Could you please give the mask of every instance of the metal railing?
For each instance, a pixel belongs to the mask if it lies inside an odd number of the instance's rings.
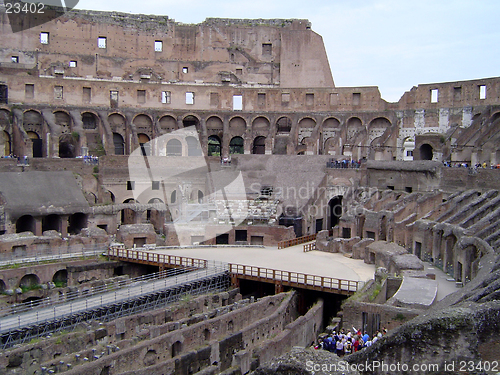
[[[325,291],[355,293],[365,282],[359,281],[349,280],[323,276],[313,275],[289,271],[274,270],[261,267],[233,264],[229,264],[229,272],[235,275],[261,281],[274,282],[278,281],[283,285],[294,287],[299,287],[309,289],[316,289]]]
[[[185,295],[199,295],[208,293],[226,291],[230,285],[230,280],[228,272],[204,275],[208,270],[193,272],[198,274],[197,278],[189,278],[189,272],[179,279],[175,277],[175,283],[171,284],[165,278],[165,285],[154,289],[145,288],[143,295],[129,296],[121,300],[117,300],[116,291],[114,294],[115,300],[101,296],[100,300],[90,306],[87,300],[71,303],[71,307],[42,309],[35,311],[30,314],[25,313],[23,318],[20,314],[6,322],[2,317],[0,321],[0,349],[5,349],[17,344],[25,343],[36,337],[45,337],[55,332],[70,331],[77,327],[80,323],[95,320],[106,322],[122,317],[144,312],[162,307],[177,301]]]
[[[311,234],[313,235],[308,235],[289,240],[281,241],[278,244],[278,249],[282,249],[288,247],[312,241],[316,239],[316,234]]]
[[[80,291],[68,291],[64,297],[57,295],[48,297],[33,301],[5,306],[0,306],[0,317],[23,313],[34,309],[43,308],[50,306],[56,306],[75,301],[83,298],[87,298],[98,295],[115,291],[143,283],[147,283],[155,280],[162,279],[178,275],[180,273],[178,269],[171,269],[134,278],[128,279],[120,279],[104,285],[87,287],[82,288]]]
[[[20,253],[13,252],[5,253],[0,255],[0,267],[7,267],[12,265],[21,264],[25,265],[35,263],[47,262],[59,260],[83,258],[96,257],[106,252],[108,247],[98,246],[93,247],[61,247],[57,253],[47,254],[47,249],[43,250],[31,252],[18,252]]]

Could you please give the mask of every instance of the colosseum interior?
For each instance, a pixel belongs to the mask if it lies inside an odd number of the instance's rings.
[[[489,363],[492,368],[474,369],[468,373],[495,373],[500,371],[500,194],[500,77],[420,84],[405,91],[398,102],[385,102],[377,87],[336,87],[322,40],[306,19],[245,20],[209,18],[199,24],[182,24],[167,17],[74,10],[54,20],[13,33],[6,13],[1,13],[0,81],[0,306],[0,374],[215,374],[280,373],[269,364],[285,353],[311,346],[324,330],[359,327],[372,334],[386,327],[388,334],[372,346],[344,358],[352,365],[376,360],[388,362]],[[243,281],[230,271],[213,282],[205,279],[119,304],[70,314],[63,319],[21,327],[21,312],[51,304],[55,320],[57,305],[88,299],[97,290],[118,290],[131,281],[167,271],[168,279],[193,272],[194,266],[171,267],[112,258],[108,249],[156,249],[221,248],[278,249],[284,242],[307,238],[304,257],[321,251],[373,266],[374,276],[354,293],[332,293],[270,284]],[[17,329],[2,329],[11,316],[20,316]]]

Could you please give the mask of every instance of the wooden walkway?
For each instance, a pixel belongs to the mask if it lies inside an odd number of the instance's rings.
[[[301,273],[282,270],[271,269],[262,267],[228,263],[227,268],[231,275],[233,285],[238,286],[240,279],[250,280],[275,284],[276,292],[281,292],[286,287],[306,289],[345,295],[351,295],[365,284],[361,281],[349,280]],[[184,268],[192,270],[210,267],[212,262],[207,260],[156,253],[139,250],[130,250],[113,248],[108,250],[108,256],[112,259],[134,263],[138,263],[158,266],[160,271],[170,268]]]

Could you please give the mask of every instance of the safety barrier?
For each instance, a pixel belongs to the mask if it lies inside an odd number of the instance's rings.
[[[277,283],[278,282],[282,285],[298,288],[302,288],[342,294],[352,294],[365,284],[361,281],[347,280],[323,276],[311,275],[302,273],[269,269],[261,267],[233,264],[229,264],[229,272],[239,278],[248,279],[257,281]]]
[[[303,250],[304,252],[308,252],[311,251],[316,250],[316,242],[311,242],[303,245]]]
[[[310,235],[304,236],[289,240],[281,241],[278,244],[278,249],[281,249],[289,247],[307,242],[314,241],[316,238],[316,234],[314,234]]]

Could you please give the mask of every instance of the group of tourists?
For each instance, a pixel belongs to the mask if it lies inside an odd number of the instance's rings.
[[[327,163],[327,168],[347,169],[348,168],[360,168],[362,162],[361,160],[355,161],[357,160],[350,160],[344,159],[339,161],[332,158]]]
[[[323,334],[318,337],[318,342],[314,349],[321,349],[336,353],[340,357],[351,354],[364,348],[369,347],[384,336],[387,332],[385,328],[381,331],[377,331],[371,337],[365,330],[364,334],[359,330],[353,329],[354,332],[347,332],[343,329],[338,332],[334,331],[330,334]]]
[[[464,162],[465,163],[458,162],[452,163],[448,161],[444,161],[443,164],[445,167],[464,168],[473,168],[477,170],[478,169],[500,169],[500,164],[489,164],[485,162],[481,163],[477,163],[474,165],[469,165],[468,163]]]

